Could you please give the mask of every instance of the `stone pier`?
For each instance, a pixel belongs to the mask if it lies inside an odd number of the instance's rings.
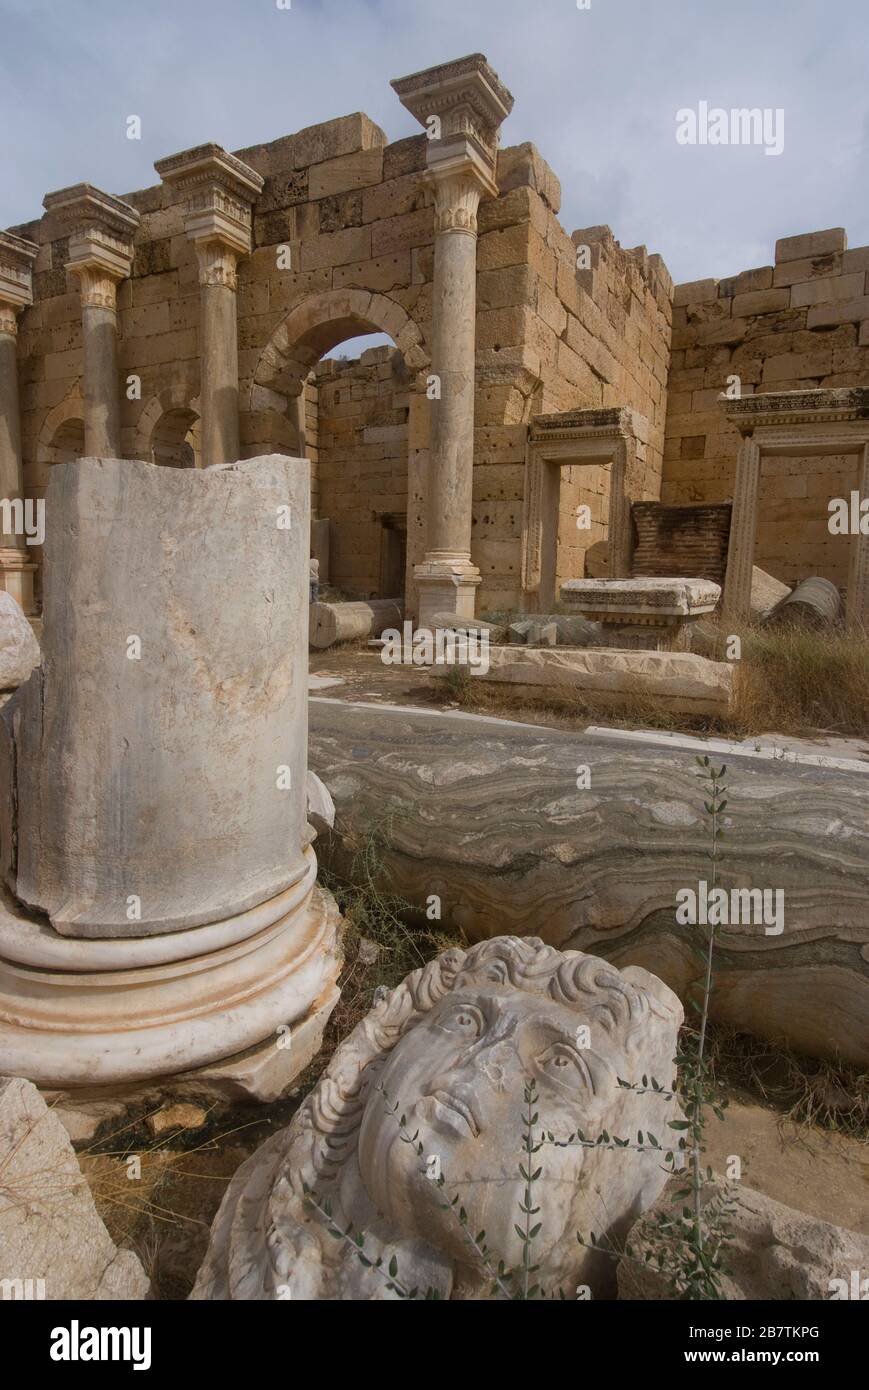
[[[275,1070],[287,1081],[300,1058],[292,1040],[301,1029],[304,1055],[337,998],[336,908],[315,885],[316,863],[306,812],[308,462],[274,455],[209,470],[174,470],[139,462],[95,458],[56,466],[49,486],[44,661],[3,710],[0,731],[0,850],[8,895],[0,912],[0,1069],[49,1086],[78,1087],[132,1083],[218,1064],[260,1045],[272,1094]]]
[[[435,613],[453,612],[462,617],[472,617],[481,574],[471,559],[475,374],[477,214],[481,196],[497,197],[498,189],[495,177],[499,127],[512,108],[513,98],[480,54],[393,81],[392,85],[402,103],[428,131],[427,175],[434,202],[434,239],[432,371],[437,391],[432,417],[427,552],[414,573],[419,593],[419,625],[429,625]]]
[[[251,253],[252,206],[265,181],[258,173],[216,144],[210,143],[160,160],[154,165],[164,182],[179,191],[185,201],[184,230],[196,249],[201,291],[201,375],[202,453],[205,466],[228,463],[239,456],[239,432],[238,409],[239,383],[237,327],[237,264],[239,257]]]
[[[6,232],[0,232],[0,501],[7,504],[0,519],[0,580],[2,587],[14,597],[26,615],[35,613],[33,578],[36,566],[31,560],[23,530],[23,500],[21,433],[17,349],[18,313],[32,303],[32,266],[38,250],[35,244]],[[18,526],[14,525],[13,509],[16,505],[19,511]]]
[[[84,370],[84,440],[86,453],[100,458],[121,456],[120,409],[120,382],[118,356],[117,285],[130,275],[133,254],[132,237],[139,223],[139,215],[130,205],[85,183],[47,195],[43,204],[58,235],[69,236],[68,273],[78,281],[81,299]]]

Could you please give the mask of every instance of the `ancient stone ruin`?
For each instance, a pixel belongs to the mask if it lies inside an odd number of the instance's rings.
[[[723,1299],[859,1297],[869,1224],[853,1204],[853,1146],[866,1140],[869,1048],[869,667],[869,251],[835,228],[779,237],[766,266],[675,286],[660,254],[621,246],[608,225],[564,226],[559,179],[533,144],[501,141],[515,98],[485,57],[477,52],[392,80],[389,100],[418,133],[395,140],[360,111],[233,151],[210,140],[154,160],[157,182],[122,194],[79,181],[44,195],[42,214],[0,232],[0,1297],[262,1300]],[[840,1132],[807,1176],[753,1140],[777,1105],[776,1119]],[[124,1169],[126,1228],[99,1184]],[[55,1170],[68,1211],[31,1180],[36,1163]],[[388,339],[341,357],[341,345],[374,335]],[[743,1107],[729,1128],[721,1100]]]
[[[306,815],[308,470],[305,462],[275,455],[233,465],[165,472],[151,463],[95,458],[56,467],[48,499],[65,524],[48,528],[43,662],[2,710],[2,855],[7,894],[0,916],[0,1050],[4,1068],[48,1087],[85,1088],[140,1081],[229,1062],[222,1073],[257,1094],[280,1090],[308,1060],[336,997],[336,908],[316,882],[317,865]],[[274,1046],[279,1027],[291,1030],[281,1049]]]
[[[520,1216],[523,1085],[532,1064],[540,1078],[537,1102],[544,1124],[557,1138],[540,1157],[539,1219],[545,1230],[536,1278],[573,1295],[581,1282],[605,1296],[614,1279],[610,1259],[577,1243],[577,1232],[613,1239],[625,1233],[632,1213],[650,1206],[667,1181],[658,1154],[590,1154],[572,1140],[578,1127],[606,1127],[619,1134],[679,1117],[673,1102],[619,1087],[639,1064],[669,1086],[682,1007],[671,991],[642,969],[617,972],[595,957],[558,951],[536,940],[503,938],[462,951],[449,951],[409,977],[366,1017],[338,1049],[326,1073],[286,1131],[277,1135],[237,1172],[221,1207],[193,1297],[223,1299],[383,1297],[382,1287],[358,1256],[325,1229],[353,1227],[366,1233],[365,1256],[396,1261],[403,1289],[435,1290],[438,1297],[485,1298],[497,1260],[514,1269],[522,1263],[516,1228]],[[471,1231],[485,1231],[492,1262],[480,1258],[450,1203],[457,1195]],[[407,1138],[422,1133],[425,1166]],[[316,1220],[326,1203],[330,1219]],[[593,1041],[577,1041],[585,1028]],[[436,1180],[443,1175],[447,1201]]]

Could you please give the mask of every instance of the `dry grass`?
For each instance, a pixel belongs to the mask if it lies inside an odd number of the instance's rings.
[[[716,1080],[725,1091],[747,1090],[785,1119],[806,1128],[814,1126],[847,1135],[864,1143],[869,1143],[869,1074],[860,1067],[800,1056],[783,1044],[776,1045],[718,1024],[710,1026],[710,1060]]]
[[[446,695],[466,709],[532,722],[579,728],[590,722],[616,727],[640,727],[742,737],[764,734],[792,736],[844,735],[869,737],[869,641],[839,632],[822,632],[794,628],[750,628],[739,633],[742,644],[741,660],[736,665],[733,698],[728,716],[703,715],[691,716],[664,710],[654,698],[637,694],[616,708],[588,693],[572,690],[542,690],[532,698],[505,685],[487,684],[470,676],[464,668],[454,667],[441,683]],[[724,635],[709,652],[723,660]]]
[[[742,632],[742,659],[737,668],[730,720],[732,730],[746,735],[774,732],[795,735],[822,733],[864,736],[869,732],[869,640],[839,632],[813,631],[792,627],[772,629],[756,628]]]

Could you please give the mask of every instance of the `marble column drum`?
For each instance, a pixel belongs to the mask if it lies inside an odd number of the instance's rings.
[[[172,470],[141,462],[94,458],[55,467],[49,487],[44,660],[0,714],[0,847],[7,894],[0,915],[0,1067],[47,1085],[86,1086],[149,1078],[212,1064],[296,1025],[335,1000],[337,909],[318,888],[306,803],[309,468],[307,461],[274,455],[206,470]]]

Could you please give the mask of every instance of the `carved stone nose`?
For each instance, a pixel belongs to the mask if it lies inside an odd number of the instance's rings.
[[[511,1070],[511,1063],[515,1063],[515,1049],[511,1044],[502,1041],[480,1051],[474,1059],[475,1069],[487,1079],[494,1090],[506,1090]]]

